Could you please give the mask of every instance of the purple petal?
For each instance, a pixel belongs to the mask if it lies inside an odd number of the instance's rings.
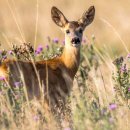
[[[127,56],[127,58],[130,58],[130,52]]]
[[[109,109],[111,110],[115,110],[117,107],[118,106],[114,103],[113,103],[109,105]]]
[[[11,50],[7,53],[10,55],[13,55],[13,52]]]
[[[122,72],[127,72],[127,69],[126,64],[122,66],[120,70]]]
[[[47,43],[46,48],[49,49],[49,45]]]
[[[6,79],[4,76],[0,76],[0,81],[2,81]]]
[[[54,38],[53,41],[55,43],[59,43],[59,39],[58,38]]]
[[[5,54],[3,57],[4,60],[8,58],[7,57]]]
[[[35,52],[36,56],[38,54],[40,54],[40,52],[41,51],[37,50]]]
[[[21,86],[21,82],[16,82],[14,83],[15,87],[20,87]]]
[[[43,51],[43,46],[41,45],[39,45],[37,49],[39,51]]]

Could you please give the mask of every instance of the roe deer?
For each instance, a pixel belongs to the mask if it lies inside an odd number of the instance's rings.
[[[85,29],[85,27],[91,23],[92,23],[95,14],[95,10],[94,6],[91,6],[82,16],[78,21],[68,21],[67,19],[60,10],[55,7],[52,7],[51,12],[52,20],[62,29],[65,34],[65,46],[62,55],[55,58],[49,60],[39,61],[34,63],[33,61],[31,62],[22,61],[18,60],[8,60],[4,62],[0,65],[0,76],[4,76],[11,86],[14,86],[15,82],[19,82],[22,78],[23,83],[26,87],[29,98],[35,97],[40,98],[41,92],[41,88],[44,93],[44,97],[47,102],[50,102],[51,105],[58,104],[59,100],[61,100],[65,101],[66,96],[69,95],[73,82],[74,77],[78,69],[80,61],[80,49],[83,33]]]

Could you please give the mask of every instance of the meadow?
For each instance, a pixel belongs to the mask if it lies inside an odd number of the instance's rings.
[[[0,17],[1,21],[0,28],[0,59],[1,63],[8,58],[14,58],[27,61],[32,60],[37,61],[44,59],[50,59],[61,54],[64,46],[64,35],[59,28],[57,28],[51,19],[50,10],[53,5],[58,6],[65,14],[69,18],[73,20],[78,19],[81,15],[90,5],[94,5],[96,9],[96,17],[93,24],[86,29],[82,42],[81,53],[81,60],[79,69],[75,77],[72,93],[68,100],[68,104],[64,113],[60,110],[62,117],[68,119],[71,113],[71,127],[64,121],[62,125],[64,130],[75,130],[130,130],[130,61],[129,45],[130,37],[129,38],[130,31],[130,16],[129,18],[130,10],[129,6],[130,2],[128,0],[112,1],[107,2],[102,0],[95,1],[81,0],[80,2],[76,0],[68,1],[70,0],[47,0],[49,1],[41,0],[32,0],[28,1],[20,0],[19,1],[13,0],[0,0]],[[50,112],[43,108],[43,102],[36,99],[29,101],[27,98],[26,91],[20,82],[16,82],[14,89],[11,88],[3,77],[0,77],[0,130],[55,130],[60,129],[56,120],[58,117]]]

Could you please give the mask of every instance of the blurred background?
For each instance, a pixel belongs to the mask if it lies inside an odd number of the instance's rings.
[[[15,43],[19,44],[23,42],[30,42],[35,45],[42,44],[47,44],[47,37],[50,36],[51,38],[58,37],[61,41],[64,39],[64,35],[61,31],[59,27],[54,24],[51,18],[51,6],[55,6],[59,8],[69,20],[75,20],[79,19],[84,11],[90,7],[88,6],[94,5],[96,9],[96,14],[94,22],[89,26],[85,30],[84,36],[87,36],[88,40],[91,40],[91,37],[94,36],[96,37],[96,43],[98,47],[106,46],[109,51],[118,50],[125,52],[129,50],[130,46],[130,0],[108,0],[110,1],[101,0],[47,0],[0,0],[0,42],[3,47],[8,47],[10,43]]]

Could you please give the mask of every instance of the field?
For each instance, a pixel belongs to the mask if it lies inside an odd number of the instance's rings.
[[[0,54],[0,64],[8,58],[15,58],[25,60],[30,60],[31,57],[35,60],[49,59],[56,55],[60,55],[64,47],[64,35],[58,27],[52,22],[50,11],[52,6],[57,6],[65,15],[69,20],[78,20],[82,14],[89,6],[94,5],[96,10],[96,13],[94,21],[90,26],[85,29],[81,50],[81,59],[80,66],[75,78],[71,95],[68,99],[68,105],[66,108],[64,114],[60,109],[59,112],[63,119],[61,118],[63,130],[130,130],[130,55],[129,51],[130,47],[129,43],[130,39],[130,0],[124,0],[117,1],[109,0],[109,2],[101,0],[92,0],[91,2],[88,0],[54,0],[32,0],[28,1],[20,0],[19,1],[13,0],[0,0]],[[16,87],[12,90],[4,78],[0,76],[0,130],[54,130],[61,129],[56,119],[60,118],[49,111],[44,108],[43,102],[36,99],[29,101],[26,94],[25,86],[22,88],[20,83],[16,83]],[[41,48],[40,52],[36,53],[37,51],[40,47]],[[71,114],[71,119],[68,118]]]

